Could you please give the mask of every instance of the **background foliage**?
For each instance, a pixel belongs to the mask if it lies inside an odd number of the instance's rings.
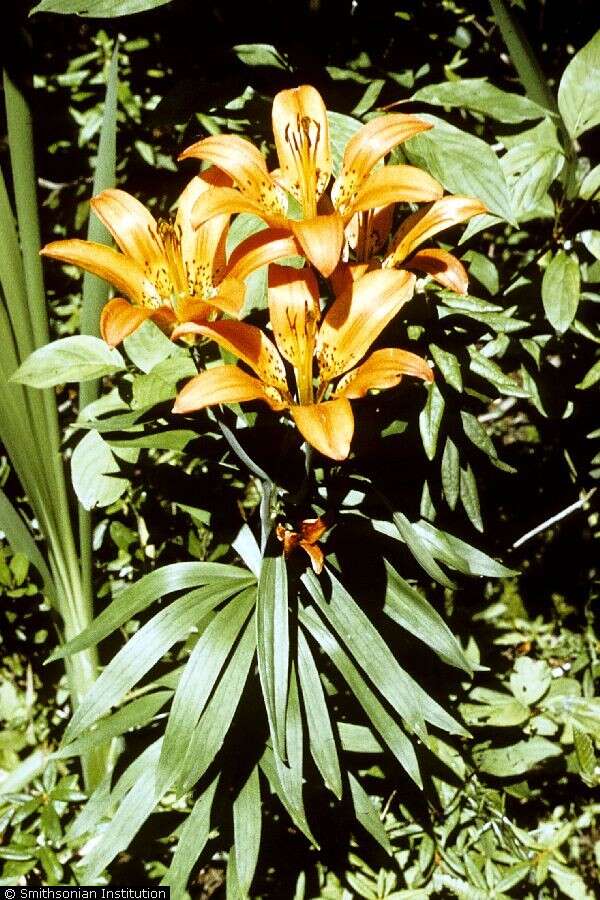
[[[360,472],[377,480],[385,472],[388,501],[414,522],[419,516],[502,559],[519,574],[436,585],[405,553],[401,571],[442,612],[476,671],[474,680],[417,656],[410,670],[472,733],[472,739],[440,736],[424,767],[424,794],[415,789],[369,733],[346,729],[344,743],[380,815],[363,815],[364,829],[331,813],[327,793],[315,790],[309,804],[322,820],[317,851],[288,819],[276,797],[263,796],[262,852],[250,895],[269,897],[590,897],[600,877],[596,752],[600,734],[596,630],[597,572],[598,363],[597,286],[600,276],[594,112],[578,115],[582,77],[576,69],[560,81],[575,52],[591,40],[597,23],[590,3],[573,4],[568,19],[558,2],[517,4],[510,12],[528,34],[548,84],[503,42],[501,4],[289,3],[285,14],[271,2],[241,11],[225,3],[205,8],[200,29],[188,27],[193,4],[176,0],[142,16],[100,20],[42,13],[24,19],[16,3],[2,54],[10,73],[28,88],[35,124],[38,181],[46,239],[85,231],[111,56],[119,35],[117,175],[121,184],[158,210],[167,210],[193,170],[173,162],[181,149],[206,132],[237,131],[268,148],[270,100],[277,90],[295,83],[314,83],[338,113],[338,135],[378,107],[414,97],[409,110],[436,118],[437,129],[407,147],[409,160],[430,170],[448,189],[482,195],[495,217],[467,228],[461,255],[470,270],[472,295],[467,301],[447,292],[413,301],[408,320],[398,326],[405,345],[434,359],[439,373],[426,405],[416,388],[397,401],[367,402],[359,415],[383,428],[383,442],[359,444]],[[127,429],[158,399],[164,414],[176,389],[165,348],[150,328],[128,342],[120,362],[130,374],[111,411],[128,416],[102,428],[75,429],[78,395],[69,385],[58,396],[76,496],[94,512],[94,562],[99,610],[133,580],[173,561],[232,561],[231,541],[259,503],[259,484],[238,464],[218,468],[225,444],[217,433],[203,443],[183,426],[140,447]],[[86,840],[93,818],[71,757],[47,758],[58,747],[68,713],[60,661],[41,668],[55,642],[52,619],[27,559],[4,544],[0,556],[3,632],[0,680],[1,753],[0,814],[5,837],[0,853],[3,882],[73,883],[94,851]],[[186,803],[168,795],[126,852],[118,854],[103,877],[119,883],[157,883],[166,873]],[[219,788],[202,869],[190,863],[194,896],[235,896],[230,851],[235,836],[226,811],[236,780]],[[47,274],[54,336],[67,337],[80,331],[80,276],[67,268]],[[127,738],[118,776],[162,727],[160,707],[146,710]],[[148,619],[133,617],[101,649],[105,663]],[[518,538],[580,499],[578,510],[519,545]],[[20,504],[24,498],[5,457],[1,487]],[[378,574],[353,568],[356,591],[370,591]],[[257,447],[258,461],[282,483],[291,477]],[[165,656],[165,671],[188,658],[189,644]],[[249,306],[262,307],[265,283],[254,280]],[[351,701],[343,692],[336,697],[342,721]],[[94,12],[105,16],[115,4],[103,3]],[[95,418],[111,410],[107,402],[93,410]],[[93,12],[92,2],[65,10]],[[334,534],[328,547],[343,556]]]

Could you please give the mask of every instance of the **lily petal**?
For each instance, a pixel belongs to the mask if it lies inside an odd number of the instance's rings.
[[[416,117],[398,113],[394,113],[372,119],[358,130],[349,140],[344,151],[342,169],[332,188],[331,194],[335,207],[342,213],[347,211],[352,206],[355,195],[362,181],[378,162],[397,145],[418,133],[431,128],[430,124]]]
[[[244,195],[258,203],[261,208],[275,215],[284,215],[286,207],[284,193],[271,179],[263,156],[253,144],[237,135],[213,135],[202,140],[187,148],[180,156],[180,160],[192,157],[209,161],[228,174],[236,186]]]
[[[304,519],[300,524],[300,536],[302,540],[310,544],[316,543],[323,535],[327,531],[329,526],[326,523],[321,516],[313,519]]]
[[[355,253],[357,260],[368,262],[387,242],[392,226],[395,206],[394,203],[353,214],[345,229],[346,240]]]
[[[413,203],[430,202],[443,197],[443,186],[426,172],[416,167],[405,165],[388,165],[371,172],[360,185],[356,193],[355,198],[351,205],[353,213],[398,202],[408,202]]]
[[[307,365],[312,373],[312,359],[318,321],[320,317],[319,298],[319,287],[316,277],[311,269],[295,269],[290,267],[271,265],[269,272],[269,286],[268,297],[270,321],[277,346],[281,354],[297,369],[301,370]]]
[[[123,339],[133,333],[144,321],[152,316],[154,309],[131,305],[129,301],[122,298],[113,298],[104,305],[100,317],[100,332],[103,339],[109,346],[114,347],[121,343]]]
[[[156,309],[163,304],[153,284],[147,279],[141,266],[129,257],[104,244],[76,239],[51,242],[40,251],[42,255],[57,259],[77,266],[98,276],[114,285],[119,292],[124,294],[138,305]]]
[[[211,339],[246,363],[266,385],[272,386],[287,395],[287,382],[284,364],[274,344],[260,329],[246,323],[225,320],[203,324],[188,322],[182,324],[175,328],[172,335],[173,341],[185,334],[197,334]]]
[[[403,270],[386,269],[369,272],[357,281],[334,301],[327,313],[319,331],[316,348],[322,383],[342,374],[359,362],[371,345],[404,304],[412,298],[416,276]],[[393,273],[401,277],[388,278]]]
[[[329,277],[336,267],[340,258],[344,241],[344,225],[342,217],[336,213],[329,215],[318,215],[313,218],[296,221],[289,221],[289,225],[301,246],[305,256],[325,278]]]
[[[369,263],[349,263],[341,262],[330,276],[330,280],[333,292],[336,297],[352,287],[353,283],[363,277],[369,269]]]
[[[220,404],[239,403],[255,400],[262,400],[275,410],[282,410],[286,406],[277,396],[276,392],[267,388],[263,383],[232,364],[214,367],[203,372],[188,381],[178,394],[172,412],[183,414]]]
[[[251,236],[240,242],[231,254],[227,267],[228,275],[242,281],[254,271],[263,266],[288,256],[301,255],[302,251],[300,246],[296,239],[284,230],[267,228]]]
[[[345,397],[350,400],[364,397],[370,389],[385,389],[395,387],[402,379],[403,375],[413,375],[431,383],[434,377],[433,372],[425,360],[419,356],[408,351],[392,348],[386,348],[374,352],[357,368],[346,374],[340,381],[333,395],[335,397]]]
[[[198,198],[215,187],[223,187],[231,184],[231,178],[213,166],[205,172],[191,180],[179,197],[175,222],[176,230],[180,233],[181,256],[190,292],[193,296],[208,299],[214,285],[219,282],[225,268],[225,233],[231,217],[227,213],[213,217],[196,230],[192,225],[192,210]]]
[[[277,174],[278,180],[301,205],[307,218],[312,218],[316,212],[316,203],[328,184],[332,168],[327,114],[324,102],[316,89],[306,84],[296,88],[279,92],[274,99],[272,110],[273,130],[280,168]]]
[[[191,220],[193,228],[198,228],[214,216],[230,215],[240,213],[249,213],[259,217],[276,227],[281,225],[284,220],[281,213],[273,214],[256,199],[245,195],[236,189],[224,187],[208,191],[199,196],[194,205]]]
[[[418,250],[408,261],[403,262],[403,267],[428,274],[445,287],[457,293],[466,294],[468,290],[468,275],[462,263],[454,256],[445,250],[432,248]]]
[[[354,430],[354,419],[349,400],[342,398],[333,400],[311,405],[294,405],[290,407],[291,414],[299,431],[308,443],[324,455],[336,460],[347,459]]]
[[[164,254],[163,244],[159,236],[157,222],[147,209],[138,200],[128,193],[119,189],[108,189],[91,199],[90,204],[95,213],[112,235],[120,249],[143,267],[153,269]]]
[[[321,573],[324,563],[324,555],[322,549],[316,545],[311,544],[304,540],[300,540],[298,544],[309,556],[313,570],[317,575]]]
[[[399,264],[427,239],[446,229],[487,211],[487,207],[479,200],[467,197],[450,195],[434,202],[430,207],[418,211],[405,219],[394,236],[392,249],[384,262],[385,267]]]

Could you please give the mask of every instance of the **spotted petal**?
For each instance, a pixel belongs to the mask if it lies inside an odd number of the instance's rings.
[[[309,269],[295,269],[290,267],[271,265],[269,272],[269,314],[275,340],[281,354],[297,369],[302,369],[308,364],[312,371],[312,358],[317,326],[320,315],[319,302],[319,287],[315,274]]]
[[[322,383],[344,373],[360,360],[375,340],[400,309],[413,295],[415,276],[405,271],[388,269],[369,272],[354,283],[336,299],[328,311],[319,331],[316,349]]]
[[[254,400],[262,400],[275,410],[283,409],[285,405],[274,390],[270,389],[261,382],[236,366],[224,365],[211,368],[191,379],[178,394],[172,412],[183,414],[220,404],[248,402]]]
[[[217,187],[229,186],[232,180],[214,166],[192,179],[179,197],[175,224],[180,236],[182,260],[190,292],[194,296],[205,300],[210,296],[213,286],[219,282],[225,268],[225,239],[230,217],[228,213],[212,217],[196,230],[192,224],[192,210],[199,197]]]
[[[485,205],[480,201],[473,198],[450,195],[434,202],[430,207],[418,211],[404,220],[394,237],[391,251],[383,264],[388,266],[399,264],[427,239],[446,229],[487,211]]]
[[[407,165],[388,165],[371,172],[363,181],[358,190],[351,208],[353,212],[375,208],[398,202],[420,203],[433,201],[443,196],[443,186],[428,174],[419,168]]]
[[[369,390],[391,388],[399,384],[405,374],[418,377],[429,382],[433,381],[433,373],[426,361],[417,355],[410,352],[394,348],[386,348],[374,352],[357,368],[346,374],[340,381],[333,396],[354,399],[364,397]]]
[[[352,410],[349,402],[345,397],[321,403],[309,405],[295,405],[290,408],[291,413],[298,429],[307,442],[318,450],[324,455],[336,460],[347,459],[354,430],[354,420]]]
[[[174,340],[186,334],[197,334],[213,340],[247,364],[265,384],[275,387],[283,393],[287,393],[287,382],[284,364],[274,344],[260,329],[247,323],[224,320],[210,323],[183,323],[174,330],[172,336]]]
[[[351,209],[363,180],[380,160],[396,146],[419,132],[430,129],[431,125],[413,116],[396,113],[382,116],[371,120],[354,134],[347,143],[344,153],[341,171],[332,188],[331,194],[335,207],[339,212],[344,213]]]
[[[98,276],[114,285],[117,290],[131,299],[135,304],[152,308],[157,308],[163,304],[153,284],[147,279],[141,266],[131,258],[103,244],[76,239],[51,242],[41,250],[42,255],[75,265]]]
[[[164,255],[163,245],[158,233],[157,222],[147,209],[138,200],[128,193],[119,189],[106,189],[89,202],[94,212],[110,232],[121,250],[148,271],[155,268]]]

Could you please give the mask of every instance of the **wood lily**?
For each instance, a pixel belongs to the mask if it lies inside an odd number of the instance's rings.
[[[98,243],[75,239],[52,242],[42,249],[42,254],[80,267],[110,282],[122,296],[109,300],[102,311],[100,325],[102,337],[112,346],[117,345],[146,319],[151,318],[167,332],[178,322],[207,322],[222,313],[237,317],[243,305],[245,288],[242,280],[252,271],[271,259],[297,251],[297,246],[289,241],[258,240],[240,245],[230,265],[226,266],[225,243],[230,216],[226,214],[217,216],[195,230],[191,223],[191,210],[197,198],[231,182],[226,175],[213,168],[190,182],[179,198],[174,222],[157,221],[145,207],[131,195],[119,189],[106,190],[91,200],[93,210],[114,237],[119,250]]]
[[[432,126],[414,116],[396,113],[372,119],[352,136],[345,147],[341,169],[328,196],[326,192],[332,173],[332,158],[326,107],[316,88],[305,85],[276,94],[272,110],[273,131],[280,168],[270,172],[260,151],[246,140],[236,135],[212,135],[185,149],[180,158],[196,158],[214,163],[230,176],[234,184],[198,199],[193,212],[193,223],[200,225],[216,215],[246,212],[258,215],[273,228],[286,229],[296,237],[307,259],[327,278],[332,273],[340,258],[344,242],[344,228],[356,213],[396,202],[430,202],[442,196],[443,187],[426,172],[408,165],[376,166],[395,146]]]
[[[313,570],[317,574],[321,573],[324,563],[324,555],[322,549],[318,546],[318,542],[328,528],[327,524],[322,518],[303,519],[299,526],[299,531],[294,531],[279,523],[276,527],[276,535],[278,540],[283,543],[283,552],[286,559],[298,548],[303,549],[310,559]]]
[[[410,352],[394,348],[376,350],[360,363],[372,344],[413,293],[415,276],[404,270],[389,269],[370,272],[350,284],[333,302],[321,322],[318,282],[312,270],[273,265],[269,272],[269,314],[274,343],[261,329],[243,322],[186,323],[174,329],[173,338],[192,333],[211,338],[235,355],[253,371],[254,376],[234,365],[222,365],[207,369],[186,384],[176,398],[174,413],[186,413],[219,404],[261,400],[277,411],[288,409],[304,439],[323,454],[336,460],[348,457],[354,429],[354,418],[349,400],[364,397],[370,389],[390,388],[398,384],[406,373],[432,382],[433,374],[425,360]],[[293,380],[288,377],[284,359],[293,370]]]

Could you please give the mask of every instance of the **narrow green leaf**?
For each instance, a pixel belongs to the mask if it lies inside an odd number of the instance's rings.
[[[600,123],[600,31],[597,31],[590,41],[574,56],[563,73],[558,90],[558,104],[561,115],[572,138],[577,137]]]
[[[468,350],[471,358],[469,366],[470,370],[493,385],[502,395],[529,398],[530,392],[516,381],[512,376],[506,374],[494,360],[488,358],[473,347],[469,347]]]
[[[472,414],[464,410],[461,410],[461,419],[464,432],[468,439],[479,449],[488,456],[493,459],[497,459],[497,452],[491,439],[482,423]]]
[[[169,3],[172,0],[42,0],[31,10],[30,14],[39,13],[74,14],[84,17],[97,18],[107,18],[124,16],[147,11]]]
[[[420,521],[413,524],[413,528],[419,535],[421,539],[439,559],[458,571],[466,575],[484,576],[498,578],[505,578],[517,574],[517,572],[504,566],[484,553],[452,535],[438,529],[427,522]]]
[[[441,476],[444,495],[450,509],[454,510],[458,499],[460,484],[460,474],[459,453],[452,439],[448,435],[444,448],[441,465]]]
[[[443,660],[471,674],[472,668],[459,643],[439,614],[418,591],[411,587],[395,570],[388,561],[384,560],[387,578],[386,594],[384,612],[398,624],[429,646]]]
[[[185,595],[157,613],[150,621],[140,628],[111,660],[76,709],[65,733],[65,741],[72,741],[81,734],[112,706],[120,702],[125,695],[159,660],[176,642],[185,638],[192,627],[196,625],[218,605],[240,590],[238,584],[220,584],[204,587]]]
[[[189,746],[186,760],[183,767],[183,777],[177,787],[178,794],[182,795],[192,788],[205,773],[221,748],[235,715],[256,652],[256,627],[253,615],[246,627],[222,676],[210,701],[200,719]]]
[[[367,727],[345,722],[337,722],[341,745],[346,752],[365,753],[381,753],[382,749],[381,745],[374,736],[371,730]]]
[[[96,726],[73,742],[61,748],[53,754],[53,758],[60,759],[83,755],[97,746],[134,728],[148,723],[165,704],[172,695],[172,691],[156,691],[132,701],[113,714],[98,722]]]
[[[257,628],[257,653],[260,680],[274,745],[282,759],[286,759],[285,733],[286,708],[288,688],[289,656],[289,639],[287,575],[285,559],[279,551],[276,556],[267,555],[263,559],[258,587],[256,624]]]
[[[436,384],[431,384],[428,389],[428,396],[426,404],[419,417],[419,426],[424,449],[429,461],[434,458],[436,451],[439,431],[443,415],[445,403],[443,396]]]
[[[192,736],[202,713],[243,626],[248,618],[256,600],[256,588],[252,587],[245,590],[233,599],[216,614],[198,640],[186,664],[175,693],[166,727],[157,774],[157,781],[159,788],[176,780],[182,768]]]
[[[303,633],[298,631],[298,671],[308,727],[311,754],[323,778],[324,782],[337,798],[341,799],[343,788],[336,745],[330,718],[319,673],[309,646]]]
[[[394,525],[414,557],[422,568],[436,581],[446,587],[454,587],[454,583],[448,577],[439,566],[427,545],[424,545],[419,534],[415,530],[415,526],[405,517],[403,513],[395,512],[393,516]]]
[[[390,856],[392,855],[392,847],[389,839],[382,822],[378,811],[373,804],[371,799],[351,772],[349,772],[348,776],[353,805],[357,820],[365,829]]]
[[[546,316],[553,328],[561,334],[565,332],[574,320],[579,303],[580,295],[580,276],[578,260],[574,254],[568,254],[562,249],[555,254],[544,272],[542,283],[542,298]]]
[[[183,562],[164,566],[144,576],[122,590],[117,596],[83,632],[53,653],[49,658],[48,662],[76,653],[96,644],[160,598],[170,593],[220,582],[229,581],[236,586],[235,590],[240,590],[254,580],[250,573],[240,567],[210,562]],[[194,593],[195,598],[201,598],[203,594]]]
[[[476,529],[481,532],[483,531],[483,525],[480,508],[479,497],[476,480],[470,464],[464,470],[461,466],[460,475],[460,497],[464,508],[470,520]]]
[[[160,884],[171,888],[175,899],[184,896],[186,885],[193,868],[207,843],[211,831],[210,822],[211,810],[220,777],[219,773],[199,796],[184,823],[179,836],[179,840],[170,865]]]
[[[284,789],[279,776],[279,770],[276,764],[275,756],[271,747],[267,746],[263,755],[260,761],[260,766],[268,781],[272,789],[276,794],[292,820],[298,829],[303,833],[317,850],[319,846],[311,831],[303,810],[292,804],[289,798],[289,793]]]
[[[389,714],[364,679],[332,633],[324,624],[314,609],[301,609],[299,615],[300,621],[331,660],[336,667],[384,742],[413,781],[422,789],[422,782],[417,758],[412,742]]]
[[[12,504],[4,492],[0,488],[0,528],[5,534],[15,552],[23,553],[36,568],[42,578],[45,592],[52,601],[56,601],[56,589],[48,567],[29,529],[21,516]]]
[[[77,335],[59,339],[39,348],[31,354],[13,375],[11,380],[37,388],[52,387],[74,381],[86,381],[123,370],[125,366],[124,361],[118,350],[109,347],[101,339],[88,335]]]
[[[262,812],[260,788],[259,767],[255,766],[252,770],[246,782],[242,787],[233,804],[234,839],[236,866],[236,870],[239,886],[244,895],[248,894],[255,872],[259,854],[262,823]]]
[[[461,369],[457,357],[452,353],[441,348],[434,344],[430,344],[429,349],[436,364],[440,370],[446,382],[459,392],[462,392],[463,386]]]
[[[266,66],[286,70],[290,68],[285,60],[273,45],[260,43],[253,43],[249,44],[239,44],[232,47],[232,49],[240,61],[249,66]]]

